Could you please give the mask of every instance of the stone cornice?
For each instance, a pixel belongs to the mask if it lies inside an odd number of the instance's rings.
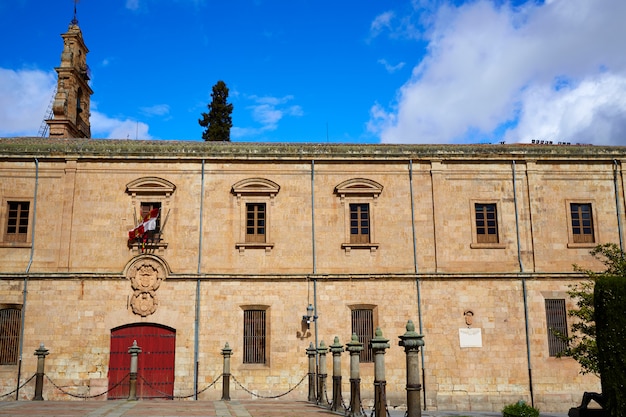
[[[566,279],[583,280],[587,278],[586,274],[577,272],[559,273],[509,273],[424,273],[420,274],[404,273],[356,274],[320,274],[316,275],[306,274],[218,274],[178,274],[174,273],[167,276],[167,281],[180,281],[213,280],[217,281],[230,280],[276,281],[287,280],[349,281],[360,280],[413,280],[418,279],[426,281],[431,280],[492,280],[496,279],[507,280],[521,279],[538,280],[550,279],[561,280]],[[52,279],[57,280],[127,280],[126,276],[122,273],[74,273],[70,272],[56,273],[10,273],[2,272],[0,276],[0,280],[21,280],[25,279],[42,280]]]
[[[21,137],[17,138],[0,138],[0,159],[61,159],[68,158],[89,159],[180,160],[226,160],[231,159],[261,161],[266,160],[359,160],[363,161],[414,160],[475,160],[504,161],[529,159],[534,160],[568,160],[603,161],[626,158],[626,147],[562,145],[509,144],[483,145],[422,145],[400,144],[326,144],[304,143],[254,143],[232,142],[176,141],[114,140],[100,139],[56,139],[32,137]]]

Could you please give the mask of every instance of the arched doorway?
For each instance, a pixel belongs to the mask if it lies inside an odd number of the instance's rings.
[[[156,324],[148,324],[143,323],[121,326],[111,330],[110,360],[109,364],[108,383],[109,388],[108,399],[128,399],[129,387],[130,357],[128,350],[135,340],[142,350],[138,358],[137,397],[142,399],[157,398],[169,398],[173,395],[176,336],[175,330],[169,327]]]

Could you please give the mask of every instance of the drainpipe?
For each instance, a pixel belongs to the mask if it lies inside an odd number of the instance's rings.
[[[317,316],[318,318],[317,309],[317,296],[316,257],[315,234],[315,208],[314,189],[315,167],[315,162],[312,158],[311,163],[311,196],[312,236],[312,258],[313,266],[312,264],[313,280],[313,290],[314,298],[313,302],[314,310],[314,321],[315,343],[316,350],[318,346],[318,331]],[[317,368],[318,357],[316,354],[316,370]]]
[[[413,243],[413,250],[414,270],[416,277],[417,301],[417,307],[419,326],[419,333],[423,335],[423,324],[421,306],[421,283],[418,274],[417,247],[416,241],[415,218],[415,214],[413,190],[413,167],[412,160],[409,160],[409,171],[411,210],[411,220]],[[421,366],[423,405],[424,410],[426,410],[426,390],[425,379],[424,356],[424,346],[420,349],[421,357]]]
[[[18,365],[16,396],[16,401],[19,401],[19,395],[21,371],[25,325],[25,319],[27,300],[28,275],[34,258],[35,240],[36,210],[38,185],[39,163],[38,159],[34,157],[35,167],[35,182],[33,202],[33,219],[31,231],[31,247],[29,261],[25,273],[23,285],[23,301],[21,315],[21,322]]]
[[[198,401],[198,377],[199,361],[198,357],[199,353],[199,337],[200,303],[200,280],[199,276],[201,272],[202,251],[203,235],[203,206],[204,198],[205,176],[205,159],[202,160],[201,179],[201,195],[200,204],[199,227],[199,245],[197,271],[198,277],[196,285],[195,319],[194,324],[194,400]]]
[[[614,180],[615,200],[617,217],[618,227],[619,239],[620,249],[623,253],[623,245],[622,226],[620,212],[619,195],[618,180],[618,176],[619,166],[617,160],[613,159],[614,167],[613,174]]]
[[[529,327],[529,322],[528,303],[527,296],[526,279],[525,275],[522,275],[522,284],[524,308],[525,328],[527,358],[529,382],[529,389],[531,401],[531,404],[534,408],[534,400],[532,374],[531,355]],[[521,273],[524,273],[524,268],[521,256],[521,246],[519,222],[517,197],[516,192],[516,164],[514,159],[512,162],[512,173],[515,214],[517,238],[517,247],[519,264]]]

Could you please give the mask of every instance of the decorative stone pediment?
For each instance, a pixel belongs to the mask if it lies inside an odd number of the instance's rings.
[[[277,195],[280,189],[280,186],[274,182],[270,180],[262,178],[250,178],[238,182],[232,186],[232,192],[237,195],[246,194],[252,194]]]
[[[126,192],[131,195],[144,194],[157,194],[169,196],[175,191],[176,187],[173,183],[164,179],[156,177],[142,177],[128,183],[126,187]]]
[[[355,178],[344,181],[336,186],[334,192],[341,197],[342,201],[347,196],[365,196],[373,198],[377,198],[382,192],[383,186],[377,182],[369,179],[361,178]]]
[[[280,186],[276,183],[270,180],[262,178],[248,178],[250,179],[245,179],[236,183],[232,187],[232,193],[236,195],[239,204],[242,196],[261,196],[268,197],[272,203],[274,198],[280,190]]]

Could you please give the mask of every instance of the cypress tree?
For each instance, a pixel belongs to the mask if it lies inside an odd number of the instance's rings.
[[[202,138],[206,141],[230,141],[230,130],[232,126],[232,121],[231,114],[233,110],[233,105],[227,102],[229,90],[224,82],[220,80],[212,87],[212,101],[208,105],[209,113],[202,113],[202,119],[197,120],[201,126],[206,128],[202,134]]]

